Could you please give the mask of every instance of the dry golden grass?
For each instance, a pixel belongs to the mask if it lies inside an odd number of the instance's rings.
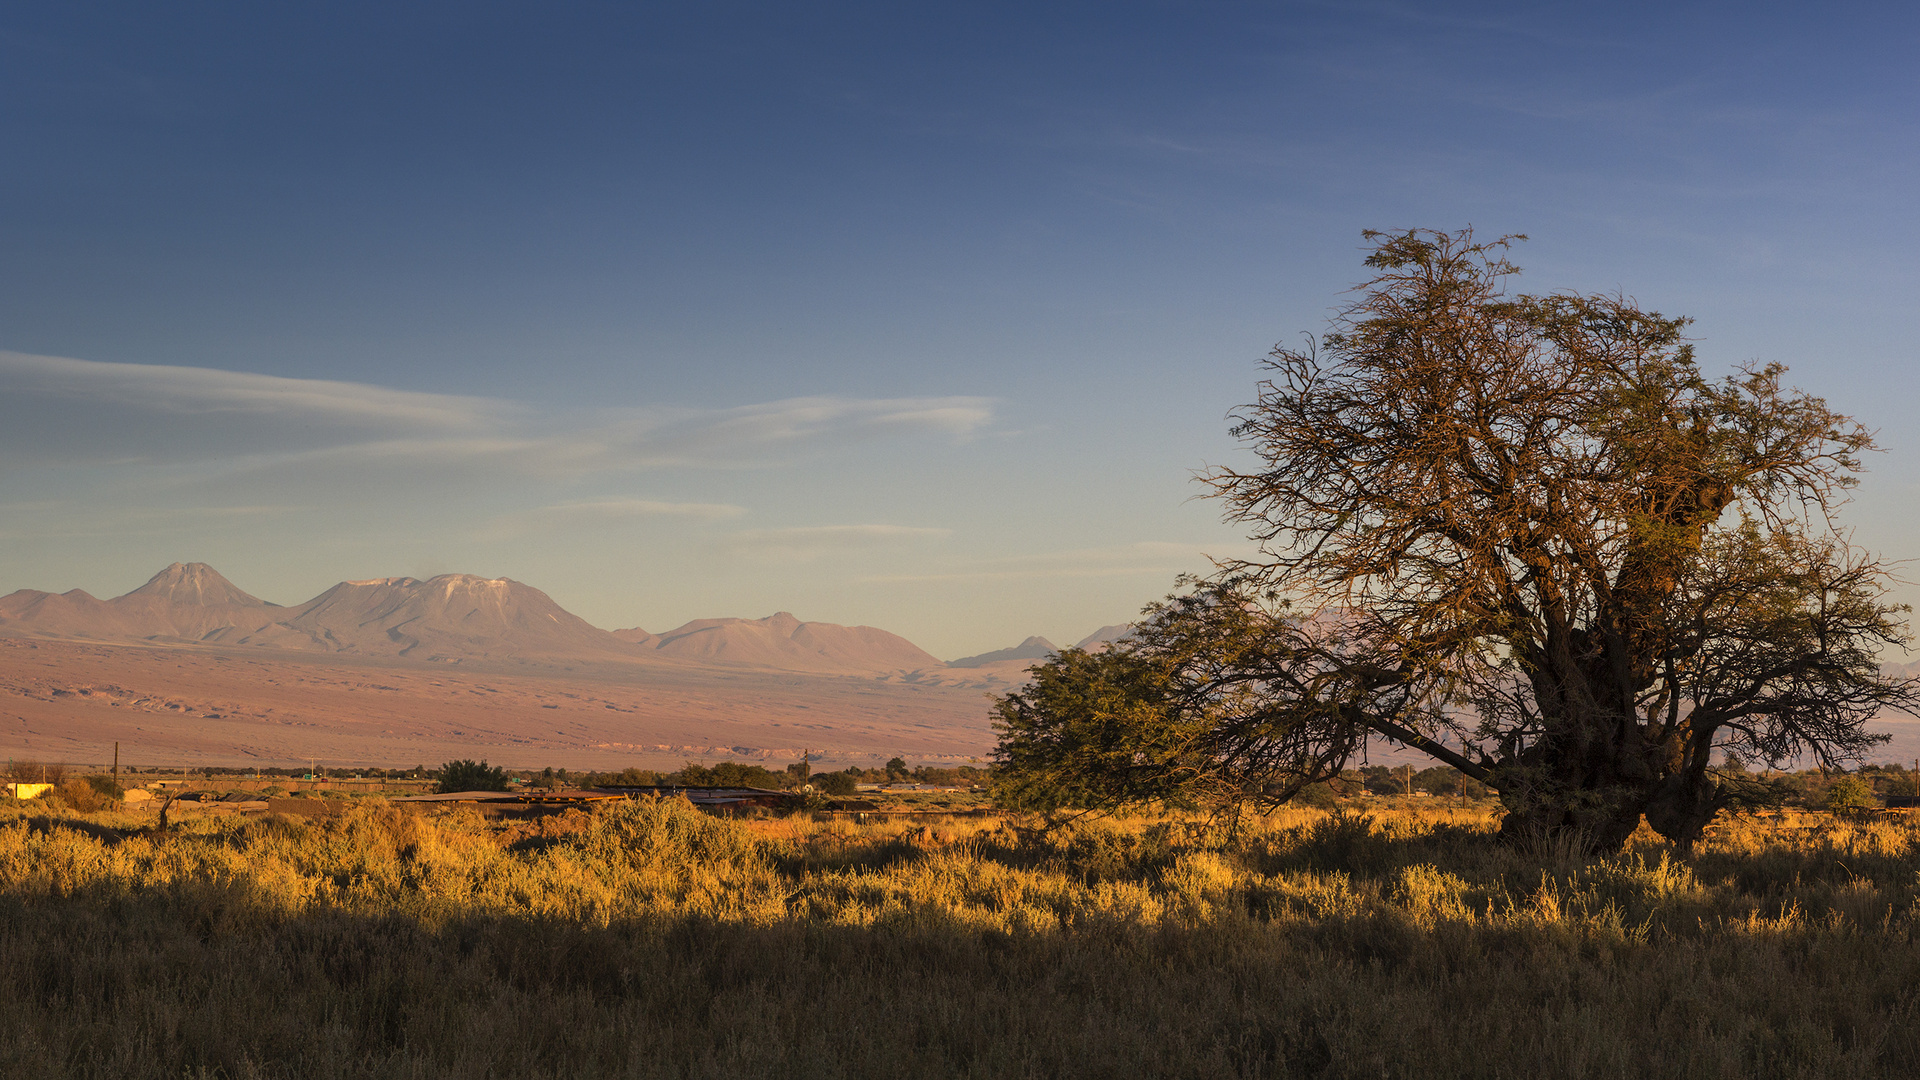
[[[1089,823],[1039,836],[978,818],[924,824],[715,820],[676,802],[637,802],[502,828],[468,812],[426,818],[374,801],[333,820],[201,818],[159,836],[135,832],[136,819],[0,809],[0,964],[11,998],[0,1014],[0,1074],[12,1076],[441,1077],[751,1076],[1902,1077],[1920,1073],[1920,950],[1914,946],[1920,833],[1903,821],[1854,824],[1815,818],[1733,822],[1684,863],[1647,833],[1617,859],[1586,865],[1553,851],[1517,852],[1493,845],[1485,811],[1383,811],[1371,820],[1298,810],[1248,822],[1235,837],[1176,818]]]

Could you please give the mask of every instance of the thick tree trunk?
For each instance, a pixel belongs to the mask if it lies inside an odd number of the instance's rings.
[[[1499,831],[1502,842],[1533,849],[1562,849],[1585,856],[1612,854],[1620,851],[1640,823],[1643,794],[1636,788],[1618,785],[1584,788],[1550,782],[1520,783],[1501,788],[1500,797],[1507,810]]]
[[[1704,774],[1676,773],[1665,778],[1655,785],[1644,806],[1645,819],[1653,829],[1674,843],[1682,853],[1690,853],[1695,843],[1702,837],[1705,827],[1724,805],[1719,782]]]
[[[1703,770],[1670,771],[1671,764],[1663,760],[1668,748],[1642,745],[1630,739],[1628,748],[1598,741],[1587,743],[1585,755],[1555,754],[1543,744],[1527,749],[1520,762],[1497,770],[1500,796],[1508,811],[1501,828],[1501,840],[1522,845],[1564,847],[1594,856],[1619,852],[1642,820],[1685,852],[1690,851],[1725,802],[1720,784]]]
[[[1639,825],[1650,794],[1662,770],[1648,760],[1649,749],[1639,738],[1638,725],[1597,709],[1584,709],[1555,723],[1553,736],[1526,747],[1515,764],[1499,769],[1501,800],[1508,810],[1500,831],[1503,841],[1525,846],[1577,851],[1586,856],[1618,853]]]

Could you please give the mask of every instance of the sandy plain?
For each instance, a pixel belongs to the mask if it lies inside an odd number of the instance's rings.
[[[954,765],[985,759],[994,742],[989,713],[992,684],[792,673],[671,664],[539,665],[441,664],[248,649],[110,644],[0,637],[0,755],[46,761],[106,763],[118,741],[122,765],[295,765],[409,767],[471,757],[517,768],[676,768],[689,761],[750,760],[778,767],[809,751],[823,765],[870,765],[899,754],[917,763]]]
[[[748,761],[778,768],[808,752],[823,767],[872,766],[899,754],[915,764],[957,765],[985,761],[994,745],[990,700],[1018,684],[1027,660],[967,671],[936,670],[883,677],[772,671],[677,663],[614,664],[438,663],[248,648],[129,645],[0,636],[0,757],[87,765],[108,763],[118,741],[123,766],[410,766],[471,757],[515,768],[676,769],[687,762]],[[1878,717],[1868,727],[1892,736],[1867,759],[1920,765],[1920,721],[1899,715]],[[1376,739],[1366,755],[1374,764],[1430,766],[1424,755]]]

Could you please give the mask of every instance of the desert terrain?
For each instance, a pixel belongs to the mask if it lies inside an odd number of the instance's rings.
[[[25,589],[0,598],[0,755],[82,764],[109,762],[116,742],[127,765],[434,765],[453,758],[482,758],[512,767],[676,768],[688,761],[796,762],[805,751],[825,765],[874,764],[898,755],[926,764],[961,764],[985,759],[993,744],[989,697],[1018,685],[1035,651],[1029,646],[949,665],[882,629],[805,622],[784,611],[762,619],[705,619],[657,635],[638,628],[612,632],[589,626],[529,585],[466,575],[343,582],[302,605],[271,605],[238,588],[203,563],[172,564],[134,592],[105,601],[78,590],[57,594]]]
[[[84,592],[21,590],[0,598],[0,756],[84,764],[106,764],[118,743],[124,765],[406,767],[472,757],[515,768],[670,768],[725,759],[783,765],[808,752],[824,767],[871,766],[898,755],[918,764],[954,765],[984,761],[994,745],[990,699],[1022,684],[1028,667],[1057,649],[1037,636],[1008,648],[945,663],[884,629],[807,622],[783,611],[760,619],[702,619],[659,633],[594,628],[522,582],[455,574],[342,582],[302,605],[272,605],[238,588],[204,563],[175,563],[129,594],[103,601]],[[1893,737],[1872,760],[1920,762],[1920,722],[1896,715],[1873,724]],[[1423,755],[1377,740],[1367,755],[1375,764],[1427,763]],[[1096,649],[1129,631],[1120,625],[1099,628],[1076,644]]]
[[[932,685],[858,677],[661,665],[597,666],[571,671],[480,664],[451,667],[424,661],[209,647],[125,645],[0,637],[0,754],[50,761],[105,763],[118,741],[123,765],[433,765],[455,758],[482,758],[514,767],[663,768],[724,759],[784,764],[810,749],[816,762],[870,765],[898,754],[928,764],[958,764],[985,757],[993,744],[987,690],[978,685]]]

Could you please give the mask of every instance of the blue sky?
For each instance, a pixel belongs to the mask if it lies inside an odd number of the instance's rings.
[[[0,586],[123,592],[169,561],[204,559],[266,599],[294,603],[343,578],[462,571],[526,580],[598,625],[663,629],[694,617],[771,613],[887,627],[948,658],[1117,621],[1242,541],[1189,479],[1196,468],[1236,459],[1223,416],[1250,397],[1266,349],[1318,329],[1363,273],[1361,229],[1416,226],[1530,234],[1518,253],[1528,289],[1620,290],[1663,312],[1688,314],[1706,366],[1781,360],[1795,381],[1879,429],[1884,446],[1848,515],[1860,542],[1900,559],[1917,558],[1915,380],[1920,17],[1908,6],[1409,4],[464,4],[16,5],[0,13],[0,497]]]

